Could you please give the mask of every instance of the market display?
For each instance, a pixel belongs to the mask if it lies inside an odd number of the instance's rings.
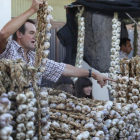
[[[50,21],[53,19],[50,13],[53,9],[48,4],[46,0],[45,0],[42,7],[41,7],[37,14],[37,21],[38,19],[36,38],[36,54],[34,66],[27,65],[23,60],[13,60],[5,59],[0,61],[0,139],[3,140],[71,140],[117,140],[115,139],[124,140],[136,140],[140,138],[140,97],[139,93],[140,79],[140,57],[136,56],[130,60],[126,59],[119,60],[118,58],[120,31],[120,23],[117,18],[117,14],[116,12],[113,21],[113,32],[111,53],[111,60],[110,77],[116,80],[116,84],[112,81],[108,87],[115,98],[115,101],[102,101],[75,97],[65,92],[44,87],[40,87],[39,82],[42,74],[45,70],[45,66],[49,52],[48,49],[50,46],[49,40],[51,35],[49,32],[51,28]],[[84,19],[82,15],[84,8],[81,9],[79,14],[77,13],[79,29],[78,38],[78,46],[76,66],[81,67],[82,57],[83,59],[84,33],[85,35]]]

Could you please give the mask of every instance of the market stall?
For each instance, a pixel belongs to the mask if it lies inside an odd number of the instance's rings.
[[[40,87],[38,82],[45,69],[44,64],[46,63],[49,52],[47,49],[50,47],[49,41],[51,34],[47,32],[52,28],[50,22],[52,19],[51,12],[53,9],[48,4],[46,0],[45,0],[42,7],[40,9],[37,14],[38,24],[37,22],[36,45],[36,57],[34,66],[26,65],[24,61],[18,60],[12,60],[6,59],[0,61],[0,135],[0,139],[3,140],[30,140],[47,140],[51,139],[64,140],[68,139],[75,140],[85,140],[89,139],[96,140],[113,140],[117,139],[124,140],[130,139],[135,140],[140,138],[140,105],[139,101],[140,97],[139,95],[140,69],[140,57],[136,56],[131,60],[125,59],[121,60],[117,59],[118,55],[119,47],[120,29],[121,23],[118,18],[118,13],[115,12],[112,21],[112,42],[110,42],[112,46],[111,51],[111,58],[110,77],[116,80],[117,83],[111,82],[109,87],[108,87],[115,98],[115,101],[103,101],[77,98],[67,93],[58,90],[54,90],[46,87]],[[83,58],[85,31],[85,21],[83,16],[84,8],[85,7],[79,8],[76,16],[78,20],[78,38],[77,49],[76,66],[81,68],[81,61]]]

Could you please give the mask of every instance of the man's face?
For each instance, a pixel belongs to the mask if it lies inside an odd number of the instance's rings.
[[[35,25],[29,22],[26,22],[25,25],[25,34],[22,34],[21,32],[20,45],[24,48],[22,49],[29,50],[34,50],[35,48],[35,37],[36,29]]]
[[[124,52],[128,54],[130,54],[131,50],[133,49],[131,45],[131,42],[129,41],[127,41],[126,46],[124,48]]]

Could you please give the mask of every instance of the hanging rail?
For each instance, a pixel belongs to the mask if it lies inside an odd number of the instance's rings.
[[[126,15],[137,25],[140,29],[140,25],[130,16],[127,12]]]
[[[76,7],[81,7],[83,5],[75,5],[72,4],[64,6],[64,9]]]

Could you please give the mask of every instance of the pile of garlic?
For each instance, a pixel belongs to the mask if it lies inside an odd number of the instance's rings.
[[[35,69],[33,66],[26,65],[24,61],[18,60],[11,60],[5,59],[7,60],[1,60],[0,63],[0,71],[1,75],[0,84],[0,96],[1,94],[0,101],[0,132],[2,133],[1,138],[5,140],[12,139],[22,140],[27,139],[38,140],[36,139],[41,138],[40,133],[41,132],[43,136],[43,139],[49,139],[50,135],[47,131],[49,129],[50,123],[46,123],[49,118],[48,97],[48,93],[46,89],[38,87],[39,96],[39,100],[38,97],[36,100],[36,95],[31,85],[33,80],[33,76],[32,73],[34,73]],[[42,114],[38,118],[38,112]],[[37,104],[39,104],[40,108],[38,108]],[[22,85],[21,84],[20,86],[21,82],[23,82]],[[42,127],[39,127],[39,123],[40,125]],[[7,80],[7,84],[5,83]],[[7,132],[4,131],[6,130]]]
[[[84,17],[82,17],[84,11],[84,7],[80,8],[82,9],[79,8],[79,11],[76,15],[76,16],[78,20],[78,33],[77,48],[77,53],[76,58],[75,67],[81,68],[82,67],[82,63],[84,54],[84,46],[85,32],[85,24],[84,19],[85,21]],[[75,81],[79,78],[73,78],[74,82],[77,82]]]
[[[56,139],[60,140],[67,139],[86,140],[90,138],[94,140],[108,140],[110,139],[115,140],[113,139],[127,140],[127,138],[130,138],[134,140],[138,139],[140,136],[140,122],[139,124],[140,118],[140,110],[136,104],[115,103],[111,101],[100,101],[88,99],[82,98],[84,99],[78,98],[61,91],[57,91],[53,90],[55,91],[50,91],[49,96],[50,118],[51,122],[51,126],[49,130],[49,132],[51,135],[50,139]]]
[[[116,80],[116,72],[120,72],[119,58],[119,54],[120,46],[119,47],[120,41],[120,37],[121,27],[121,23],[122,22],[118,21],[118,13],[114,13],[114,17],[112,21],[113,22],[112,27],[112,41],[111,46],[112,44],[111,51],[111,57],[110,55],[111,61],[110,63],[111,67],[109,69],[110,72],[109,77],[115,80]],[[111,90],[115,90],[116,86],[117,85],[113,82],[109,82],[109,84],[108,89]],[[113,94],[112,92],[109,93]]]
[[[3,140],[13,140],[13,137],[12,139],[11,135],[13,128],[11,125],[11,122],[13,118],[13,116],[9,113],[7,112],[10,110],[11,104],[10,99],[9,101],[8,96],[6,93],[2,93],[4,94],[1,94],[0,99],[0,139]]]
[[[46,90],[42,92],[41,92],[39,90],[39,100],[36,99],[36,95],[31,85],[33,80],[33,76],[32,73],[34,73],[35,69],[33,66],[26,65],[22,60],[13,60],[5,59],[0,61],[0,74],[1,72],[0,79],[0,93],[1,97],[0,98],[0,125],[1,139],[7,140],[10,139],[15,139],[20,140],[29,139],[36,140],[41,137],[39,132],[43,133],[43,139],[49,139],[50,135],[47,131],[50,127],[46,125],[44,126],[45,119],[46,119],[46,124],[50,125],[50,123],[47,123],[47,119],[49,118],[49,111],[47,97],[48,99],[48,94]],[[38,115],[39,111],[42,115],[39,119]],[[41,125],[43,126],[39,128],[39,122]],[[38,108],[37,103],[39,104],[40,108]],[[38,89],[42,90],[42,88],[38,87]]]

